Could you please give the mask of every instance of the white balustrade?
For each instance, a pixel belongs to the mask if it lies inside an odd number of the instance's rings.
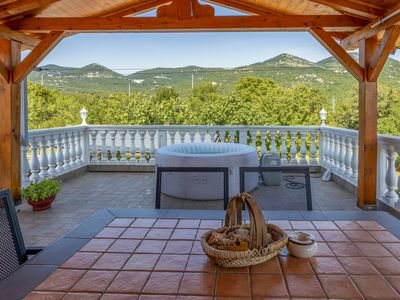
[[[129,158],[129,164],[156,164],[156,157],[157,149],[163,146],[179,143],[214,141],[215,134],[219,132],[219,141],[236,142],[247,144],[249,135],[251,145],[256,146],[259,137],[262,144],[257,146],[260,152],[281,153],[281,164],[321,165],[327,168],[331,168],[332,172],[353,184],[357,185],[358,169],[358,131],[324,126],[319,127],[261,126],[162,126],[155,125],[143,126],[126,126],[86,125],[60,128],[55,128],[30,131],[27,146],[21,148],[21,161],[22,184],[26,185],[33,181],[38,181],[48,177],[58,176],[89,164],[127,164]],[[400,151],[400,137],[379,135],[378,140],[383,161],[379,166],[380,170],[379,188],[382,192],[378,196],[388,203],[395,203],[400,200],[396,191],[400,183],[395,167],[396,160]],[[290,139],[290,149],[288,149],[288,139]],[[140,154],[140,159],[136,158],[136,153]],[[290,160],[286,159],[290,152]],[[299,150],[296,145],[301,145]],[[121,155],[120,160],[117,152]]]

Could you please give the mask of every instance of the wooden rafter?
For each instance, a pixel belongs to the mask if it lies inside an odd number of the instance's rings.
[[[400,8],[400,3],[393,7],[390,11],[383,16],[373,21],[359,31],[355,32],[346,38],[341,41],[342,48],[349,49],[358,44],[362,40],[370,38],[376,35],[380,32],[385,30],[390,27],[397,25],[400,25]],[[397,11],[399,13],[395,14]]]
[[[208,2],[212,3],[226,7],[237,10],[247,13],[257,15],[282,15],[282,13],[253,4],[246,2],[239,1],[235,0],[205,0]]]
[[[106,17],[101,19],[95,18],[31,18],[18,20],[5,24],[14,30],[33,32],[65,31],[67,32],[132,31],[231,31],[236,30],[257,31],[261,30],[278,31],[303,31],[317,27],[332,29],[336,31],[353,31],[365,25],[365,21],[348,16],[334,15],[317,16],[311,15],[290,15],[286,16],[222,16],[182,19],[180,20],[174,17],[156,17],[142,18]]]
[[[369,19],[373,19],[384,14],[385,14],[386,10],[373,6],[369,6],[368,3],[358,1],[344,0],[310,0],[313,2],[327,6],[332,8],[340,12],[352,15]]]
[[[92,15],[89,17],[97,17],[95,16],[104,17],[123,17],[137,14],[142,13],[168,3],[172,1],[170,0],[149,0],[145,1],[141,1],[138,3],[133,4],[131,3],[122,7],[118,7],[120,8],[110,10]]]
[[[63,36],[63,32],[56,31],[50,33],[42,39],[42,41],[26,56],[24,60],[19,63],[13,70],[12,75],[12,79],[14,83],[21,82],[44,57],[62,40]]]
[[[368,71],[368,81],[376,81],[382,70],[390,54],[395,46],[396,42],[400,35],[400,26],[395,26],[386,30],[384,37],[382,39],[378,48],[375,52],[371,60],[371,64]]]
[[[10,40],[14,40],[19,42],[29,47],[35,47],[40,41],[40,40],[30,35],[20,32],[11,30],[11,29],[3,25],[0,25],[0,37]]]
[[[16,15],[22,14],[27,12],[32,11],[55,2],[60,1],[58,0],[42,0],[38,1],[26,0],[22,0],[14,2],[1,6],[0,7],[0,18],[4,18]]]
[[[359,80],[363,80],[364,76],[364,71],[362,67],[354,60],[352,56],[347,53],[332,37],[329,33],[320,28],[312,28],[310,32],[343,66],[355,77]]]

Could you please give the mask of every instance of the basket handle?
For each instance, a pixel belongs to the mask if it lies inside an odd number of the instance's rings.
[[[230,199],[226,210],[225,221],[225,227],[229,227],[243,224],[242,223],[242,210],[244,203],[247,206],[250,219],[250,239],[249,248],[252,249],[256,248],[258,249],[263,247],[268,244],[267,227],[261,208],[251,195],[245,192]]]

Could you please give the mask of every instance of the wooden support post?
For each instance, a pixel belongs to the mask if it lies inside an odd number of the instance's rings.
[[[19,199],[19,189],[21,180],[20,161],[20,106],[21,102],[20,95],[20,84],[12,83],[10,77],[7,82],[2,76],[0,79],[0,189],[7,188],[11,188],[14,199]],[[0,39],[0,61],[8,70],[12,70],[20,61],[20,51],[21,43],[4,39]]]
[[[360,64],[364,71],[364,79],[359,81],[359,153],[358,176],[358,207],[369,210],[376,208],[376,193],[377,171],[377,81],[368,81],[368,71],[372,63],[373,58],[379,45],[377,39],[368,39],[360,41],[360,46],[359,50],[360,58]]]

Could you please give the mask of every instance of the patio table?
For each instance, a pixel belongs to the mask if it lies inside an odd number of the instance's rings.
[[[224,211],[174,210],[102,209],[26,263],[15,273],[0,283],[0,299],[92,299],[227,299],[231,297],[238,299],[266,299],[270,298],[289,299],[297,298],[340,299],[400,299],[400,220],[384,212],[347,211],[343,212],[314,212],[284,211],[264,212],[267,219],[289,231],[296,230],[311,231],[319,242],[319,249],[315,257],[310,259],[301,259],[290,256],[285,248],[279,256],[263,264],[250,267],[231,269],[219,268],[204,255],[199,241],[204,231],[222,225]]]

